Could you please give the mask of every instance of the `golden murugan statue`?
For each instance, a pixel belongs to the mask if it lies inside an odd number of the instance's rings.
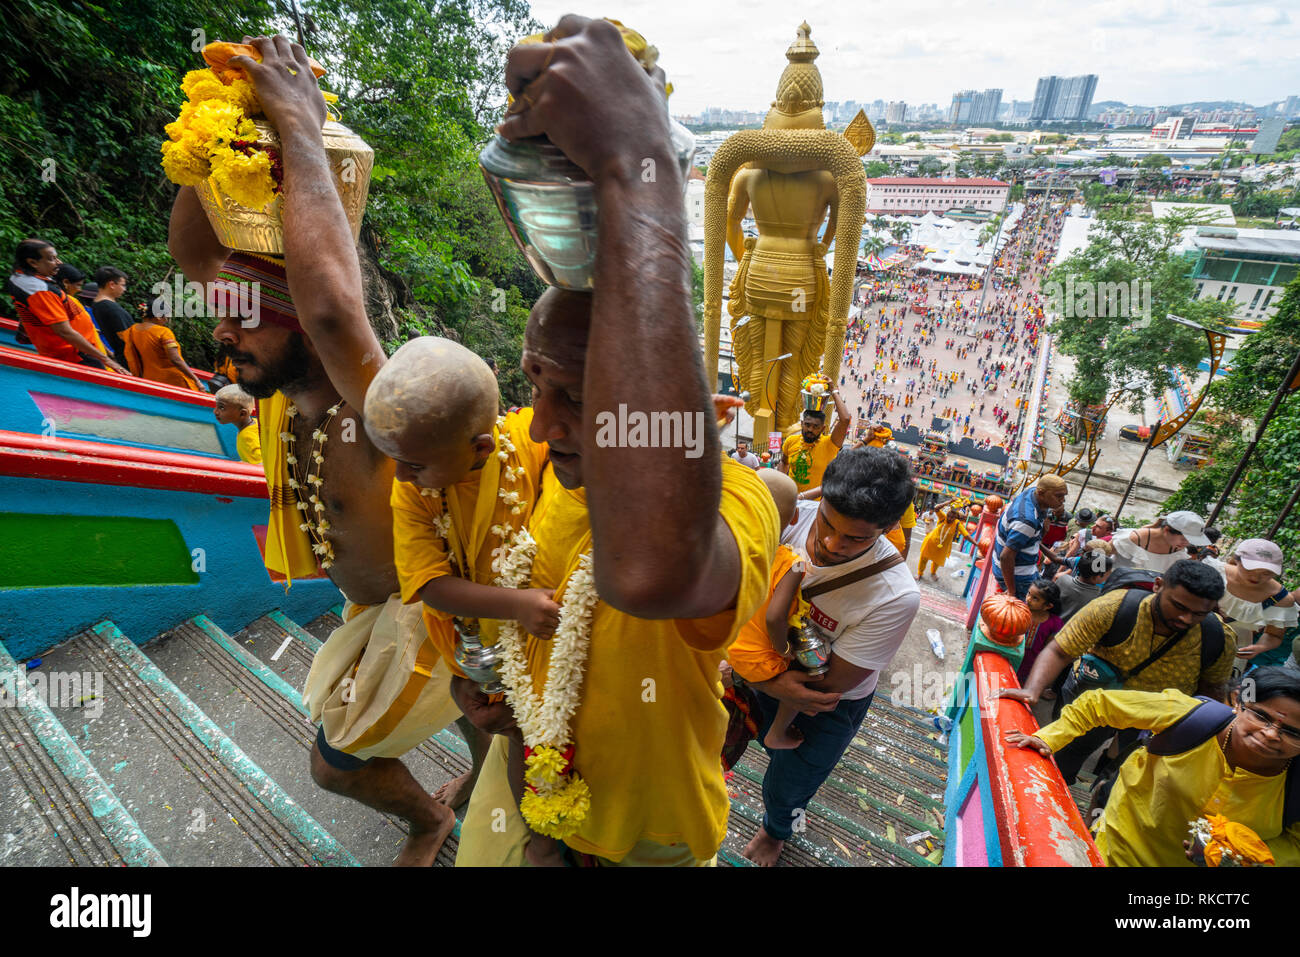
[[[786,53],[788,62],[762,129],[741,131],[728,138],[714,154],[709,167],[705,193],[704,315],[708,369],[717,370],[725,241],[739,262],[729,299],[733,348],[740,370],[741,388],[751,394],[745,408],[755,417],[755,439],[794,423],[801,411],[800,386],[804,377],[818,370],[819,360],[832,382],[837,381],[865,206],[865,174],[860,159],[873,145],[875,133],[861,111],[843,135],[824,128],[822,81],[814,60],[820,55],[805,21]],[[740,223],[752,206],[759,237],[744,238]],[[825,259],[831,236],[836,240],[833,276],[828,281]]]

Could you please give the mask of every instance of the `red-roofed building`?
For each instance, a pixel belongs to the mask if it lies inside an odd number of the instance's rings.
[[[880,177],[867,179],[866,211],[870,214],[923,214],[931,211],[941,213],[951,209],[969,208],[980,211],[994,213],[1004,208],[1010,187],[1009,183],[989,178],[951,178]]]

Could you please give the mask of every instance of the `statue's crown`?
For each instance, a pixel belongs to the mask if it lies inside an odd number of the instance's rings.
[[[819,55],[819,50],[810,38],[811,29],[807,22],[802,22],[797,31],[797,36],[786,52],[788,63],[779,81],[775,101],[771,104],[778,112],[792,116],[814,109],[819,110],[824,106],[822,80],[819,71],[814,62]]]

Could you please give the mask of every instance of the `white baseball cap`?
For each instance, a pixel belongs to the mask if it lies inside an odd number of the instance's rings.
[[[1177,511],[1166,516],[1166,524],[1185,537],[1191,545],[1204,546],[1211,544],[1204,532],[1205,521],[1193,511]]]
[[[1265,539],[1249,539],[1241,542],[1236,546],[1234,553],[1242,567],[1249,570],[1266,569],[1279,576],[1282,572],[1283,554],[1279,546]]]

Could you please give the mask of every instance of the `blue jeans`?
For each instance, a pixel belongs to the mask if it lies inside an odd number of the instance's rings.
[[[804,735],[803,743],[797,748],[789,750],[767,750],[770,758],[762,789],[764,804],[763,828],[773,838],[784,841],[790,837],[796,821],[805,819],[808,804],[834,768],[856,734],[875,693],[858,700],[842,700],[833,711],[822,712],[812,717],[799,713],[793,723]],[[763,712],[757,739],[762,742],[777,713],[779,701],[755,689]]]

